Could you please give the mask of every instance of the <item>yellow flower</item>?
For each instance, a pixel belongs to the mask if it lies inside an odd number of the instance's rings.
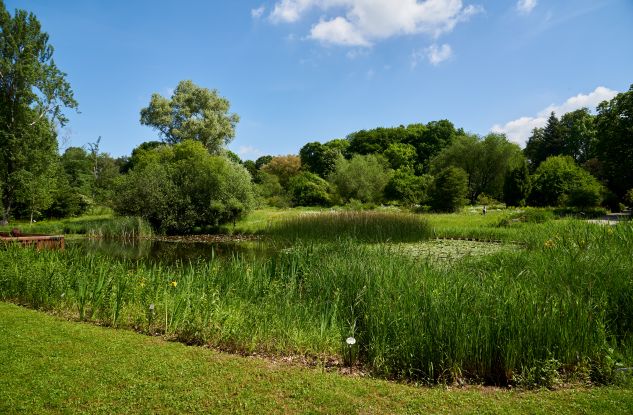
[[[175,281],[171,281],[170,285],[173,287],[176,287],[177,285],[177,281],[173,280]]]
[[[545,247],[548,248],[553,248],[555,245],[554,241],[550,239],[551,240],[547,240],[544,244]]]

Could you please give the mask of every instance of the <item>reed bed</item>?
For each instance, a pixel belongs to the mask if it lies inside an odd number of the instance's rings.
[[[427,221],[418,215],[400,212],[360,211],[334,211],[332,212],[317,212],[305,213],[297,216],[281,219],[270,224],[264,233],[276,239],[292,240],[333,241],[347,239],[351,239],[361,242],[411,242],[426,239],[432,234]]]
[[[24,234],[66,234],[85,235],[89,237],[107,239],[138,239],[152,236],[153,232],[149,224],[141,218],[135,217],[113,217],[109,215],[104,215],[100,216],[91,216],[59,220],[52,220],[35,223],[18,223],[0,228],[3,230],[10,230],[15,227],[19,228]]]
[[[302,243],[266,259],[237,257],[167,267],[115,260],[70,249],[65,252],[40,252],[16,247],[0,251],[0,299],[63,314],[80,319],[167,335],[191,344],[208,344],[228,350],[327,357],[337,356],[347,364],[361,363],[378,376],[429,382],[480,381],[496,384],[518,383],[551,385],[564,374],[599,383],[614,382],[619,364],[633,364],[633,285],[630,280],[633,275],[633,223],[604,227],[577,222],[567,222],[551,229],[538,227],[526,237],[526,249],[519,252],[510,251],[441,264],[394,255],[389,244],[369,246],[348,241],[328,243]],[[357,342],[348,347],[345,338],[353,336]]]

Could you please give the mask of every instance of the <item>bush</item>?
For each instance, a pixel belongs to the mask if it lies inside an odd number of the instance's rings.
[[[288,191],[291,196],[292,201],[295,206],[328,206],[330,203],[329,186],[328,182],[313,173],[307,172],[303,172],[298,175],[291,178],[289,182],[289,186]]]
[[[466,202],[466,196],[468,189],[468,177],[464,169],[451,166],[442,170],[435,179],[434,186],[431,195],[431,205],[434,210],[444,212],[455,212],[464,206]]]
[[[425,203],[428,198],[428,191],[432,183],[432,176],[428,175],[420,176],[416,176],[412,169],[399,169],[394,172],[385,189],[385,197],[389,200],[393,200],[401,202],[407,205],[411,205]]]
[[[330,177],[330,181],[335,184],[340,195],[345,202],[351,199],[357,199],[364,203],[380,203],[383,198],[383,192],[390,179],[391,173],[386,161],[382,156],[370,155],[356,155],[350,160],[340,158],[336,163],[336,167],[334,172]]]
[[[221,156],[211,156],[202,143],[186,140],[171,147],[165,146],[144,152],[139,155],[139,161],[127,175],[119,180],[115,200],[115,212],[122,215],[139,216],[149,221],[155,231],[170,233],[192,233],[196,227],[217,227],[222,224],[234,221],[250,210],[254,203],[254,191],[250,175],[245,168]]]
[[[531,206],[549,206],[558,207],[567,206],[583,208],[598,206],[601,201],[602,188],[598,181],[586,171],[577,165],[570,156],[554,156],[547,159],[539,166],[534,175],[534,186],[529,198]]]

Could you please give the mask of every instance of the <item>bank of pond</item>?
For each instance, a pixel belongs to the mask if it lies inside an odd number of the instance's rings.
[[[630,221],[609,228],[573,220],[529,225],[508,236],[514,243],[436,239],[438,232],[427,221],[414,216],[404,218],[401,226],[368,216],[326,218],[321,233],[314,216],[293,219],[286,229],[271,229],[269,237],[247,241],[216,243],[157,241],[116,242],[100,240],[68,243],[65,251],[37,251],[12,247],[0,251],[0,299],[82,320],[166,336],[190,344],[204,344],[235,352],[306,356],[318,360],[338,360],[340,365],[360,366],[379,377],[426,382],[480,382],[499,385],[552,386],[562,382],[614,383],[630,376],[625,368],[633,365],[633,225]],[[334,223],[341,220],[349,222],[347,227]]]

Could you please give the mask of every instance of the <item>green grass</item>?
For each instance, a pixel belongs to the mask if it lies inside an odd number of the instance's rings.
[[[578,222],[555,222],[555,226],[525,228],[523,248],[443,263],[396,254],[392,244],[366,245],[351,241],[328,243],[300,243],[269,258],[236,257],[173,267],[116,261],[70,249],[65,252],[43,252],[14,248],[0,252],[0,298],[98,323],[160,333],[187,343],[205,343],[228,350],[346,358],[345,338],[353,335],[358,341],[352,352],[357,360],[377,376],[430,382],[483,381],[490,383],[532,383],[532,374],[553,368],[566,380],[606,383],[617,381],[617,364],[632,365],[633,299],[633,261],[627,253],[633,248],[633,223],[625,223],[611,229]],[[556,375],[543,381],[544,385],[557,382]]]
[[[256,358],[246,358],[223,354],[205,348],[191,347],[129,332],[70,322],[0,302],[0,412],[6,414],[29,413],[242,413],[246,414],[341,413],[421,413],[578,414],[628,414],[633,406],[633,392],[629,389],[613,387],[526,392],[492,389],[453,389],[417,387],[367,378],[344,376],[319,369],[308,369]]]

